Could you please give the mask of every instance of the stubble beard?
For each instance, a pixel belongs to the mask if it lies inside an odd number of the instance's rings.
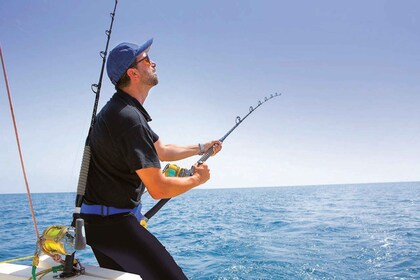
[[[145,76],[143,83],[153,87],[154,86],[158,84],[158,77],[156,73],[148,73],[146,77]]]
[[[150,82],[152,86],[153,86],[157,85],[159,81],[158,80],[158,76],[155,74],[150,78]]]

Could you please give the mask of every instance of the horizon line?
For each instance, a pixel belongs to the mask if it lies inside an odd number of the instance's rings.
[[[328,187],[338,186],[353,185],[367,185],[390,184],[399,184],[403,183],[410,184],[420,183],[420,180],[416,181],[396,181],[374,182],[369,182],[347,183],[337,183],[321,184],[299,185],[291,185],[269,186],[261,186],[239,187],[200,187],[194,188],[190,190],[204,190],[227,189],[246,189],[267,188],[285,188],[290,187],[288,188],[297,187],[319,187],[323,186]],[[76,189],[75,191],[64,191],[60,192],[55,191],[53,192],[31,192],[31,194],[45,194],[76,193]],[[15,193],[0,193],[0,195],[28,194],[25,192],[17,192]]]

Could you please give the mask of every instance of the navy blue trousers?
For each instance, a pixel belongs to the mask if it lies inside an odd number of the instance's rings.
[[[85,219],[85,226],[87,242],[91,247],[100,266],[106,268],[138,274],[143,280],[156,279],[187,279],[181,268],[176,263],[173,258],[156,237],[147,230],[141,226],[133,214],[120,214],[103,217],[96,215],[90,215],[82,214],[82,218]]]

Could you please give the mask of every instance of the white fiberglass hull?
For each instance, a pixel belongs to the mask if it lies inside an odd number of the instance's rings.
[[[142,278],[140,276],[129,273],[112,270],[98,267],[94,266],[85,265],[85,273],[82,275],[75,276],[68,279],[87,280],[107,279],[130,280],[139,280]],[[7,263],[3,263],[5,264],[0,264],[0,280],[14,280],[29,279],[32,275],[32,267],[30,266]],[[58,265],[49,257],[45,255],[40,257],[40,262],[37,268],[37,273]],[[56,276],[61,272],[56,273],[50,272],[41,278],[45,280],[57,279],[53,277]]]

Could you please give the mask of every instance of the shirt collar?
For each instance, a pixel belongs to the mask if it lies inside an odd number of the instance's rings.
[[[150,116],[146,110],[139,101],[125,92],[119,89],[118,89],[115,95],[124,100],[124,102],[137,108],[145,118],[147,122],[153,121],[152,120]]]

